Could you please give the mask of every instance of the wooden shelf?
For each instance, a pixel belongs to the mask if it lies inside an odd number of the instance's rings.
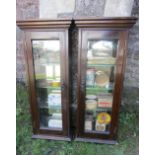
[[[37,75],[36,77],[35,75],[35,80],[57,80],[59,78],[61,77],[54,77],[56,78],[50,77],[45,76],[47,75]]]
[[[112,67],[116,65],[117,64],[87,64],[87,67]]]
[[[112,111],[112,107],[110,108],[97,108],[94,110],[87,110],[86,108],[86,112],[93,112],[94,113],[99,112],[103,112]]]
[[[95,87],[88,87],[87,85],[86,90],[86,92],[89,94],[104,93],[111,93],[113,89],[112,87],[112,89],[103,87],[97,87],[99,86]]]
[[[36,87],[40,89],[44,89],[57,90],[61,90],[61,87],[57,87],[48,86],[44,87]]]

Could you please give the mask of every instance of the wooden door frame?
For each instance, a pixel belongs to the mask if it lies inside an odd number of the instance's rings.
[[[32,120],[33,132],[32,138],[41,138],[45,139],[64,140],[69,141],[71,140],[70,127],[70,93],[69,72],[69,35],[68,37],[69,32],[69,28],[71,21],[70,19],[62,19],[58,20],[35,20],[17,21],[17,25],[23,30],[24,30],[24,36],[23,41],[25,48],[24,47],[26,64],[28,82],[29,94],[30,103]],[[52,33],[61,33],[61,38],[59,40],[63,42],[61,54],[61,73],[62,71],[61,78],[62,82],[61,86],[62,90],[62,102],[63,100],[62,109],[63,114],[62,112],[63,118],[62,116],[63,127],[61,131],[52,130],[48,129],[40,128],[39,121],[39,115],[37,103],[36,99],[34,71],[33,60],[32,50],[31,39],[31,35],[35,34],[36,36],[33,38],[40,39],[38,34],[44,34],[43,40],[44,39],[52,39]]]
[[[116,32],[118,35],[118,40],[120,41],[120,45],[118,50],[116,60],[117,58],[116,64],[116,68],[115,83],[113,95],[114,96],[113,100],[112,117],[111,125],[109,133],[85,133],[84,130],[84,123],[85,99],[85,83],[86,63],[86,45],[83,44],[86,44],[88,37],[85,37],[85,36],[84,32],[89,31],[93,32],[92,33],[97,31],[108,32],[112,32],[100,28],[98,29],[94,29],[90,28],[88,29],[80,29],[79,32],[79,46],[78,67],[78,100],[77,119],[77,137],[82,137],[86,138],[99,139],[99,140],[103,139],[115,140],[116,138],[116,128],[118,124],[118,120],[119,108],[120,104],[121,94],[123,79],[122,80],[123,74],[124,74],[122,69],[125,64],[123,63],[125,58],[125,50],[122,50],[123,49],[125,49],[124,42],[126,39],[126,35],[125,38],[121,38],[128,32],[124,31],[122,32],[118,31],[114,31],[111,33]],[[122,51],[120,52],[119,52],[120,50]],[[100,39],[102,38],[97,38]]]
[[[78,141],[92,142],[101,143],[113,144],[117,143],[117,135],[118,123],[119,109],[121,101],[121,97],[123,84],[123,80],[124,74],[125,64],[127,49],[128,29],[133,26],[136,20],[136,18],[119,18],[115,19],[111,18],[107,18],[105,19],[90,19],[84,20],[79,19],[75,20],[75,23],[78,28],[78,42],[79,40],[78,47],[78,77],[77,81],[78,85],[78,93],[77,98],[78,96],[77,116],[77,120],[76,124],[77,128],[76,132],[76,136],[75,140]],[[110,134],[101,134],[89,133],[91,134],[84,133],[84,103],[82,99],[85,97],[85,90],[84,88],[85,84],[85,80],[81,78],[81,71],[83,75],[84,73],[85,74],[83,70],[84,69],[86,64],[85,63],[86,59],[85,58],[81,58],[81,54],[87,50],[83,48],[83,32],[86,31],[92,31],[90,30],[96,31],[100,31],[98,30],[113,32],[118,32],[119,36],[118,39],[120,42],[117,58],[116,65],[115,85],[114,90],[113,96],[114,96],[113,100],[112,117],[111,125],[110,130]]]

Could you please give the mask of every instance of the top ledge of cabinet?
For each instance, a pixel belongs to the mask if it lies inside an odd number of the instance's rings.
[[[47,28],[69,28],[72,21],[72,19],[68,19],[64,18],[62,19],[38,19],[22,20],[17,20],[16,22],[17,26],[21,29],[32,29]]]
[[[120,29],[125,28],[130,28],[136,23],[137,19],[137,17],[105,17],[103,18],[72,18],[74,19],[68,18],[48,19],[39,19],[21,20],[17,20],[16,22],[17,26],[21,29],[39,29],[46,28],[44,29],[55,28],[69,28],[72,22],[74,22],[77,27],[82,28],[116,28]]]
[[[105,17],[103,18],[84,18],[86,19],[82,18],[74,18],[75,23],[77,27],[82,28],[120,28],[118,29],[127,28],[131,28],[136,22],[138,18],[136,17]]]

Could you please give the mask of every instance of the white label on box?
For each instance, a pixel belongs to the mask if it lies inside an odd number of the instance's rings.
[[[92,130],[92,121],[87,120],[86,122],[85,120],[85,130]]]
[[[51,106],[60,106],[61,104],[61,94],[49,94],[48,97],[48,105]]]
[[[62,120],[60,120],[50,119],[48,122],[48,127],[53,128],[62,128]]]

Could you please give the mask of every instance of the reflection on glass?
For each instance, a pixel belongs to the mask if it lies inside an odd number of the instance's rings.
[[[109,131],[110,124],[111,120],[111,114],[113,99],[114,78],[115,72],[116,55],[117,45],[117,41],[113,40],[108,41],[106,40],[89,40],[88,43],[87,61],[86,78],[86,87],[85,108],[85,122],[84,126],[86,132],[105,132]]]
[[[60,41],[58,40],[34,40],[32,41],[33,49],[34,66],[35,72],[35,79],[36,85],[37,99],[39,107],[40,117],[40,126],[42,127],[46,127],[57,130],[62,130],[62,122],[61,101],[61,89],[60,84],[61,86],[61,81],[60,76],[61,78],[60,69]]]

